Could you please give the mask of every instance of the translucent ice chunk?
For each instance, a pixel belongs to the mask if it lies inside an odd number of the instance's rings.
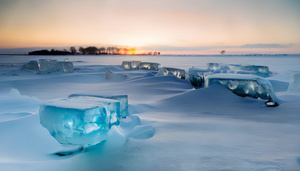
[[[216,69],[212,72],[213,74],[220,73],[233,73],[235,72],[228,67],[229,66],[223,65],[225,66],[221,66],[217,69]]]
[[[57,62],[58,70],[64,72],[74,72],[74,70],[73,63],[68,61],[60,61],[62,62]]]
[[[44,59],[40,59],[36,62],[38,62],[39,71],[37,72],[41,74],[54,72],[58,71],[58,69],[57,60]]]
[[[293,74],[290,81],[288,89],[288,91],[299,92],[300,92],[300,73],[296,73],[298,74]]]
[[[123,61],[121,66],[125,69],[139,69],[141,62],[142,61]]]
[[[162,76],[173,75],[179,78],[184,79],[185,79],[185,70],[176,68],[164,67],[160,69],[159,70],[156,76]]]
[[[207,87],[216,82],[221,84],[229,89],[234,93],[238,95],[243,97],[248,96],[254,98],[259,98],[272,101],[278,101],[278,100],[273,91],[273,89],[271,83],[267,80],[261,77],[252,75],[234,74],[215,74],[213,75],[209,75],[205,77],[205,83],[206,87]]]
[[[80,94],[71,94],[73,95],[69,95],[69,98],[84,96],[91,97],[103,98],[112,99],[118,100],[120,103],[120,114],[121,112],[120,116],[122,116],[119,118],[126,118],[124,117],[128,116],[128,96],[126,95],[118,95],[112,96],[96,95]]]
[[[31,61],[30,61],[26,64],[24,65],[22,69],[29,70],[38,70],[39,69],[38,62],[33,60]]]
[[[252,71],[254,74],[259,75],[268,75],[269,73],[269,68],[268,66],[252,65],[241,65],[240,68],[240,70],[248,71]]]
[[[204,81],[204,76],[210,72],[211,71],[207,70],[196,68],[190,68],[187,73],[189,79],[192,85],[196,87],[201,86],[203,85]]]
[[[60,143],[64,145],[74,145],[81,146],[85,147],[97,144],[102,141],[106,140],[108,131],[112,125],[119,125],[118,115],[120,115],[120,104],[117,100],[105,99],[93,97],[73,97],[75,98],[57,100],[40,106],[40,121],[43,126],[48,129],[49,133]]]
[[[219,63],[207,63],[208,67],[208,70],[213,71],[220,68],[221,64]]]
[[[140,67],[140,69],[157,70],[159,70],[160,63],[159,65],[159,63],[145,62],[141,62]]]

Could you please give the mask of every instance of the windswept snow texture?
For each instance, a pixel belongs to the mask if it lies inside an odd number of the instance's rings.
[[[122,171],[141,170],[145,171],[202,170],[232,170],[236,171],[261,170],[281,170],[296,171],[300,169],[300,94],[292,89],[287,90],[289,86],[298,85],[295,81],[290,83],[293,74],[300,73],[300,55],[274,56],[174,56],[117,56],[103,55],[67,56],[70,62],[74,63],[74,73],[66,73],[60,72],[39,75],[21,71],[22,65],[30,61],[45,60],[45,56],[9,56],[1,55],[0,61],[0,170],[7,171],[15,170],[36,171],[44,170],[48,171],[83,170],[115,170]],[[61,157],[54,154],[65,154],[79,150],[72,148],[67,148],[58,143],[40,123],[38,112],[40,103],[47,103],[57,99],[66,99],[72,94],[107,96],[128,95],[128,117],[120,119],[120,124],[111,126],[107,134],[107,139],[82,151]],[[267,66],[270,72],[265,79],[271,83],[275,94],[282,102],[277,108],[266,108],[264,101],[235,95],[225,87],[221,85],[194,88],[189,80],[176,77],[172,73],[165,76],[155,76],[155,72],[147,70],[124,69],[121,65],[122,61],[144,61],[156,63],[173,68],[180,68],[186,71],[191,67],[207,69],[207,63],[229,64],[237,66],[245,64],[259,66]],[[66,56],[47,56],[51,60],[62,61]],[[105,79],[106,70],[111,70],[114,79]],[[117,78],[114,74],[127,75],[126,79]],[[253,72],[240,70],[240,72]]]

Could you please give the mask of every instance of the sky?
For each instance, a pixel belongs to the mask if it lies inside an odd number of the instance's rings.
[[[231,54],[250,53],[300,53],[300,5],[300,0],[175,0],[84,0],[0,0],[0,49],[43,47],[88,46],[124,46],[135,47],[142,51],[159,51],[172,54],[219,54],[222,49]]]

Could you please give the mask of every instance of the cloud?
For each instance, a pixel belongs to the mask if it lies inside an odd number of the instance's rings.
[[[286,48],[293,47],[294,44],[245,44],[247,45],[243,45],[238,48]]]
[[[163,46],[157,45],[153,46],[145,46],[141,48],[144,50],[149,50],[166,51],[203,51],[213,49],[218,49],[231,48],[235,48],[235,46],[207,46],[191,47],[187,47],[173,46],[169,46],[161,45]]]

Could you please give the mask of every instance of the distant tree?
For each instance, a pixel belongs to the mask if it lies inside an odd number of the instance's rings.
[[[93,46],[91,46],[86,48],[85,49],[86,53],[89,54],[98,54],[98,52],[99,52],[97,47]]]
[[[79,51],[81,54],[85,54],[86,53],[85,48],[81,47],[79,47]]]
[[[116,48],[116,54],[121,54],[121,48]]]
[[[223,56],[226,51],[224,50],[223,50],[220,52]]]
[[[123,54],[127,54],[128,53],[128,49],[126,48],[121,49],[123,50]]]
[[[105,47],[101,47],[100,49],[99,47],[99,53],[101,54],[105,53]]]
[[[106,52],[109,54],[111,54],[112,50],[111,47],[107,47]]]
[[[73,45],[71,48],[70,46],[70,51],[72,54],[76,54],[77,51],[75,47]]]

